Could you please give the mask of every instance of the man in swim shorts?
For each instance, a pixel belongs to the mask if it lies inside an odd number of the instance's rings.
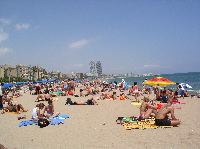
[[[162,106],[162,108],[157,111],[155,118],[155,124],[158,126],[176,126],[180,124],[180,120],[176,119],[176,118],[174,114],[174,108],[172,106],[172,100],[171,98],[169,99],[167,104]],[[171,119],[168,118],[168,114],[172,115],[171,116]]]

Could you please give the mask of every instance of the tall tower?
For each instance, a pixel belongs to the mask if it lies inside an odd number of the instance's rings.
[[[94,61],[92,61],[89,63],[90,67],[90,73],[94,75],[96,74],[96,65]]]
[[[102,66],[100,61],[97,61],[96,64],[96,71],[99,77],[100,76],[102,75]]]

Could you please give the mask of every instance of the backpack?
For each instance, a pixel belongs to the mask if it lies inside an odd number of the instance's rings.
[[[39,119],[38,122],[38,126],[41,128],[45,127],[49,125],[49,121],[46,119]]]

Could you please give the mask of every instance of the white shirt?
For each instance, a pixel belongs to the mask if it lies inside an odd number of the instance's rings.
[[[35,107],[32,111],[32,117],[33,119],[37,119],[38,116],[37,115],[38,107]]]

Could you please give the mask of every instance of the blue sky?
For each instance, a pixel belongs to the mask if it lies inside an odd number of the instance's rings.
[[[14,64],[40,65],[50,70],[58,70],[64,72],[85,72],[89,71],[89,62],[93,60],[102,62],[104,73],[123,73],[127,72],[142,73],[150,72],[157,73],[195,72],[200,71],[200,57],[200,0],[101,0],[0,0],[0,64]]]

